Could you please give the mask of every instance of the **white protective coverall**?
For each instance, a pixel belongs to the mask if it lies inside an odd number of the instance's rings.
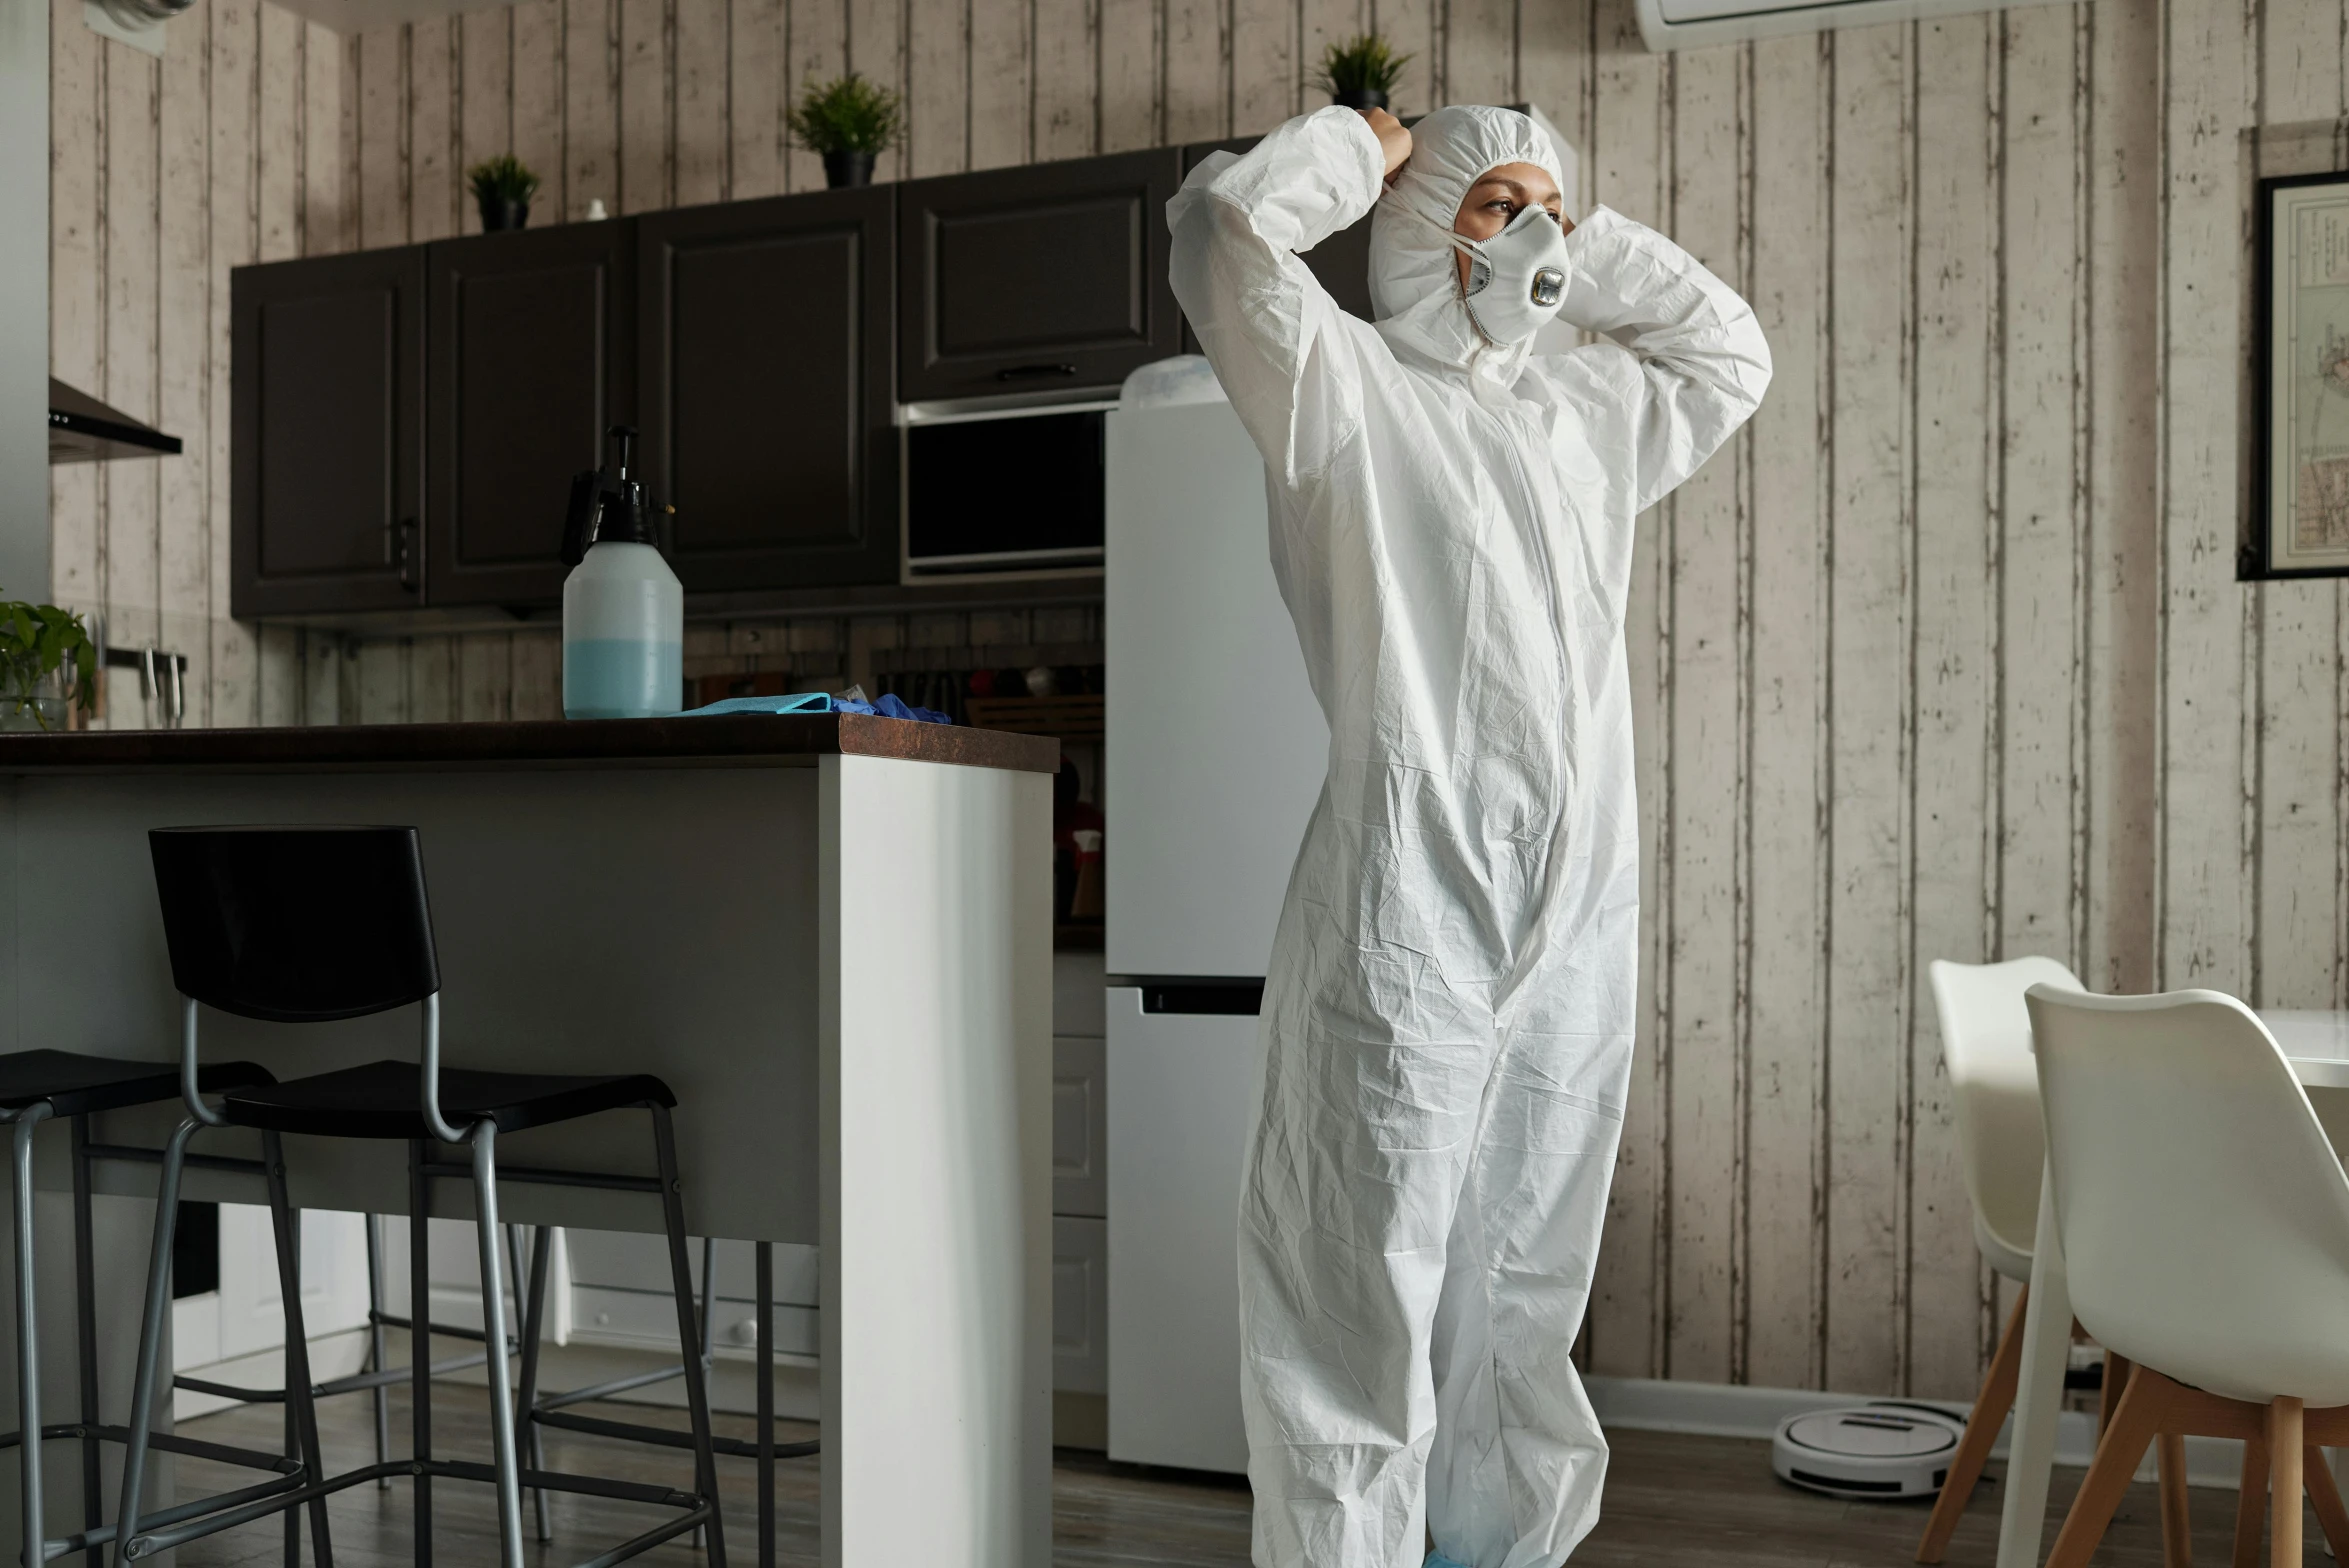
[[[1547,135],[1514,111],[1455,106],[1421,122],[1409,161],[1382,202],[1382,148],[1361,115],[1334,107],[1288,122],[1244,157],[1211,157],[1170,204],[1173,289],[1269,470],[1272,561],[1332,736],[1328,775],[1290,881],[1264,991],[1267,1072],[1240,1213],[1243,1383],[1259,1568],[1417,1568],[1428,1523],[1439,1552],[1473,1568],[1558,1564],[1595,1522],[1607,1448],[1568,1356],[1587,1302],[1623,1112],[1634,1025],[1639,854],[1624,623],[1636,517],[1700,466],[1757,406],[1769,378],[1768,350],[1747,304],[1671,241],[1602,207],[1574,229],[1562,318],[1601,340],[1558,356],[1484,342],[1462,302],[1450,231],[1467,189],[1489,168],[1520,161],[1560,170]],[[1297,256],[1375,207],[1370,271],[1376,326],[1340,310]]]

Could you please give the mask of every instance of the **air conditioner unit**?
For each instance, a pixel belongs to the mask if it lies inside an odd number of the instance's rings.
[[[1980,12],[2009,7],[1977,0],[1819,0],[1790,0],[1778,5],[1765,0],[1635,0],[1642,37],[1650,51],[1660,52],[1738,42],[1762,37]],[[2016,0],[2021,4],[2069,3],[2065,0]]]

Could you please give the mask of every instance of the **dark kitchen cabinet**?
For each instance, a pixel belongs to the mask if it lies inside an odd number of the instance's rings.
[[[1113,386],[1139,365],[1180,352],[1180,331],[1167,277],[1165,207],[1180,181],[1180,153],[1167,149],[913,181],[900,186],[899,397],[914,402],[1070,386]]]
[[[645,215],[638,222],[640,399],[646,476],[654,498],[675,505],[673,564],[687,591],[732,591],[896,581],[899,573],[898,461],[891,378],[894,343],[894,191],[877,186]]]
[[[1300,255],[1322,286],[1342,308],[1364,320],[1373,320],[1374,312],[1367,280],[1371,218],[1368,214],[1351,226],[1326,238],[1321,244]],[[1183,149],[1183,168],[1185,176],[1210,154],[1223,149],[1242,154],[1253,148],[1261,138],[1251,137],[1189,146]],[[1197,352],[1197,343],[1186,322],[1183,331],[1183,352]]]
[[[232,615],[241,616],[405,608],[419,602],[423,457],[425,268],[423,248],[413,247],[240,268],[232,277]]]
[[[559,558],[564,509],[572,474],[601,464],[606,426],[635,422],[635,245],[630,225],[607,222],[468,237],[427,248],[429,305],[425,537],[425,596],[434,607],[557,603],[566,571]]]

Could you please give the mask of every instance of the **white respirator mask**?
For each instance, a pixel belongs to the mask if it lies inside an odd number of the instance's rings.
[[[1529,339],[1554,318],[1563,299],[1568,273],[1565,233],[1555,214],[1538,205],[1524,208],[1499,235],[1479,242],[1447,228],[1441,232],[1470,259],[1464,300],[1480,332],[1492,343],[1505,346]]]

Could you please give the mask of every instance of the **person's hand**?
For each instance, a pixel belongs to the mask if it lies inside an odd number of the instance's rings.
[[[1384,157],[1384,183],[1390,187],[1412,152],[1412,133],[1384,108],[1374,107],[1360,112],[1378,138]]]

